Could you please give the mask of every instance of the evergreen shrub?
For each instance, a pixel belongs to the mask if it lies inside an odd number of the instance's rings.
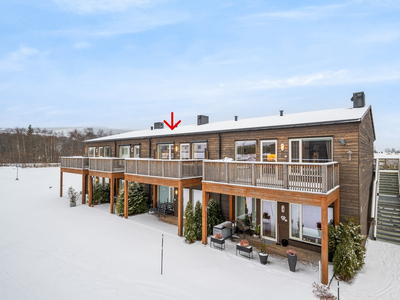
[[[195,231],[196,239],[199,240],[202,238],[202,207],[200,201],[197,201],[195,207],[194,221],[195,225]]]
[[[211,198],[209,201],[207,212],[207,231],[209,235],[212,235],[214,226],[219,224],[223,222],[224,220],[223,218],[221,209],[218,203],[218,202]]]
[[[186,217],[184,228],[184,233],[185,241],[188,243],[193,243],[196,239],[196,227],[195,223],[193,210],[193,206],[191,201],[189,201],[186,206],[185,213],[185,219]]]
[[[104,184],[99,183],[95,183],[93,186],[92,204],[96,205],[104,203],[109,203],[110,201],[110,184],[108,183],[102,183]]]
[[[133,186],[129,186],[128,195],[128,215],[141,214],[147,212],[148,208],[148,198],[147,194],[144,190],[143,185],[135,182]],[[120,188],[116,203],[116,213],[123,217],[125,208],[124,203],[124,188]]]

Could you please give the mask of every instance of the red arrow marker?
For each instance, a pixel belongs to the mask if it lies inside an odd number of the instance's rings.
[[[165,119],[164,122],[171,130],[174,130],[181,122],[181,120],[179,120],[174,126],[174,119],[173,114],[175,113],[171,112],[171,126]]]

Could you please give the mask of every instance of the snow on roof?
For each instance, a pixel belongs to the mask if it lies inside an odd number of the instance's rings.
[[[164,129],[133,131],[84,141],[87,142],[108,141],[138,138],[144,138],[164,136],[173,136],[187,134],[196,134],[229,131],[247,130],[256,129],[269,128],[292,127],[310,125],[338,123],[359,122],[370,108],[370,106],[366,106],[362,108],[345,108],[308,112],[271,116],[247,119],[217,122],[200,125],[180,125],[172,131],[166,125]]]

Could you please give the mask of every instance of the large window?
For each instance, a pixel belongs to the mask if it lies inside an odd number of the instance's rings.
[[[260,151],[261,155],[261,161],[266,162],[276,162],[277,144],[275,140],[269,140],[271,141],[266,140],[265,141],[261,141]]]
[[[310,138],[306,139],[294,139],[290,140],[290,158],[291,162],[310,163],[318,163],[329,162],[333,161],[332,138]]]
[[[277,202],[273,201],[262,200],[261,215],[261,235],[265,238],[270,239],[276,241],[277,237]]]
[[[159,190],[158,191],[158,199],[159,203],[173,203],[174,195],[174,189],[173,187],[163,186],[158,186]]]
[[[294,204],[290,204],[290,218],[291,222],[290,227],[290,238],[300,240],[306,242],[321,245],[321,207]],[[333,208],[328,207],[328,218],[329,222],[333,222]]]
[[[99,147],[99,157],[104,157],[104,147]]]
[[[110,146],[106,146],[105,148],[104,146],[104,157],[111,157],[111,148]]]
[[[120,146],[120,150],[119,157],[122,158],[129,158],[130,156],[130,146]]]
[[[235,200],[236,205],[235,209],[236,215],[236,219],[240,219],[244,220],[244,224],[255,227],[256,225],[256,199],[248,197],[246,197],[236,196],[236,202]]]
[[[136,158],[140,158],[140,145],[134,145],[133,150],[133,157]]]
[[[236,144],[236,161],[256,161],[256,141],[237,141]]]
[[[192,146],[192,158],[195,159],[206,159],[207,144],[206,142],[203,142],[199,143],[193,143]]]
[[[160,159],[173,159],[174,157],[174,149],[173,144],[158,144],[157,151],[157,158]]]
[[[183,159],[189,159],[190,157],[190,151],[189,153],[190,145],[186,143],[184,144],[180,144],[180,158]]]
[[[88,147],[88,157],[95,157],[95,151],[96,147]]]

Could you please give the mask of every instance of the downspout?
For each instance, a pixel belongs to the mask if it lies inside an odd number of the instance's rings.
[[[117,157],[117,144],[115,140],[114,143],[114,157]]]
[[[219,141],[219,159],[222,159],[222,154],[221,139],[221,133],[218,133]]]
[[[151,146],[151,138],[148,138],[149,142],[149,158],[151,158],[152,151]]]

